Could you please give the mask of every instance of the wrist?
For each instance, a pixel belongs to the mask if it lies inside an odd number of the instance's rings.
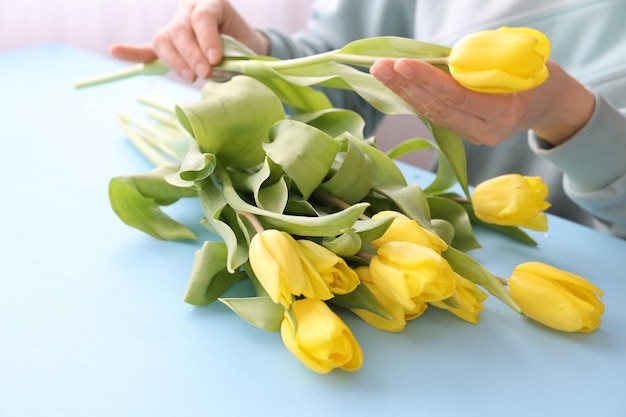
[[[555,63],[549,63],[550,77],[545,89],[537,93],[551,98],[546,103],[545,110],[542,115],[532,129],[536,135],[554,147],[565,142],[583,128],[590,119],[595,107],[595,98],[592,93]]]
[[[264,32],[254,28],[254,41],[252,45],[250,45],[251,49],[255,51],[257,54],[267,56],[270,52],[270,41],[268,37]]]

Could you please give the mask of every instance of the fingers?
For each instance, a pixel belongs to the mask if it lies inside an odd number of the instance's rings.
[[[211,3],[207,4],[203,3],[195,5],[190,15],[190,22],[196,37],[199,49],[206,59],[209,65],[217,65],[222,60],[223,54],[220,36],[220,29],[221,23],[217,16],[223,17],[225,13],[220,3]]]
[[[182,20],[178,20],[171,23],[156,34],[154,40],[154,47],[157,54],[165,63],[166,65],[174,71],[184,80],[188,82],[194,82],[198,77],[203,78],[207,77],[210,70],[208,62],[202,53],[199,46],[194,33],[188,23]]]
[[[146,44],[133,45],[127,44],[114,44],[110,45],[109,50],[110,55],[113,57],[124,61],[140,63],[147,62],[157,59],[157,56],[151,44],[146,43]]]
[[[407,59],[398,60],[379,60],[371,68],[371,73],[382,82],[415,108],[417,112],[434,123],[449,128],[471,142],[492,145],[498,144],[518,129],[517,108],[511,109],[511,95],[482,94],[471,91],[461,86],[448,74],[425,62]]]
[[[464,99],[461,92],[454,85],[450,86],[450,80],[441,80],[439,76],[445,74],[431,65],[416,61],[400,60],[396,61],[388,60],[382,60],[375,63],[371,69],[372,74],[395,92],[415,109],[418,113],[434,123],[450,128],[460,134],[466,131],[466,127],[482,123],[478,117],[461,110]],[[473,135],[469,135],[468,140],[473,140]]]
[[[152,44],[135,46],[127,45],[111,45],[111,55],[117,58],[143,62],[159,58],[183,79],[189,82],[194,82],[197,78],[206,79],[214,75],[213,67],[219,64],[223,58],[223,54],[220,33],[229,35],[261,54],[266,53],[269,49],[269,42],[266,37],[257,32],[237,13],[228,0],[182,0],[176,14],[170,22],[155,34]]]

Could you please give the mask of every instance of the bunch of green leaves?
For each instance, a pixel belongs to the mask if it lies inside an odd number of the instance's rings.
[[[451,246],[444,255],[456,271],[486,289],[516,311],[520,311],[500,281],[464,252],[479,247],[471,223],[471,198],[467,181],[465,152],[459,136],[421,117],[397,95],[357,66],[369,67],[378,57],[429,59],[435,66],[450,53],[448,48],[404,38],[387,37],[358,40],[338,50],[309,57],[283,61],[254,55],[235,40],[224,37],[225,57],[219,69],[235,74],[228,82],[207,82],[198,101],[174,106],[156,100],[142,99],[151,108],[149,121],[121,114],[121,124],[137,148],[157,166],[149,173],[112,178],[108,192],[113,209],[123,222],[161,240],[196,239],[195,233],[163,212],[162,207],[188,197],[198,198],[204,215],[200,222],[219,239],[205,242],[196,254],[185,299],[190,304],[205,305],[219,299],[232,284],[247,277],[256,282],[248,265],[248,244],[258,228],[273,228],[318,242],[343,257],[358,263],[357,253],[385,232],[390,219],[370,220],[371,215],[382,210],[398,210],[439,235]],[[317,86],[352,90],[384,114],[415,114],[430,130],[435,141],[414,138],[387,155],[376,147],[374,138],[364,136],[365,123],[357,113],[334,107]],[[431,184],[424,188],[408,183],[392,157],[424,148],[434,149],[438,156],[438,170]],[[246,319],[263,328],[273,329],[282,316],[257,284],[256,295],[248,300],[222,300]],[[167,71],[159,61],[132,67],[128,71],[79,83],[83,87],[139,74],[161,74]],[[349,308],[364,308],[380,314],[374,299],[365,290],[337,302]],[[462,191],[463,197],[448,191],[457,185]]]

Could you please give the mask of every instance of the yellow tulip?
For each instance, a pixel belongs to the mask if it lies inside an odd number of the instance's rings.
[[[405,309],[399,304],[389,298],[374,284],[368,266],[356,267],[356,271],[363,285],[367,287],[373,295],[380,306],[390,318],[388,319],[364,309],[352,309],[351,311],[367,323],[378,329],[390,332],[400,332],[405,328],[406,322]]]
[[[544,201],[548,194],[548,189],[540,177],[530,177],[517,174],[507,174],[490,179],[481,183],[476,186],[472,196],[473,208],[476,215],[482,221],[499,225],[518,226],[541,231],[547,230],[547,216],[543,211],[550,207],[550,203]]]
[[[300,258],[300,252],[296,240],[289,234],[281,231],[270,229],[257,234],[252,238],[249,248],[249,258],[251,266],[260,283],[273,301],[287,307],[292,303],[293,296],[303,295],[309,298],[329,299],[333,296],[319,274],[307,273]]]
[[[388,297],[398,303],[407,311],[415,311],[422,301],[430,302],[444,299],[449,297],[453,294],[455,283],[454,272],[446,260],[434,250],[414,243],[397,241],[387,243],[379,247],[376,255],[370,260],[370,271],[374,284]]]
[[[396,241],[403,241],[410,242],[433,249],[439,253],[447,249],[447,244],[436,234],[424,228],[414,220],[399,212],[393,211],[382,211],[373,215],[371,219],[376,219],[383,218],[387,216],[394,216],[393,222],[381,237],[371,242],[376,249],[387,242]]]
[[[549,327],[566,332],[582,332],[586,333],[594,331],[601,324],[601,317],[604,312],[604,306],[599,298],[603,295],[602,291],[581,276],[538,262],[528,262],[517,266],[508,281],[509,292],[526,316]]]
[[[358,343],[347,325],[321,300],[301,299],[292,303],[294,322],[291,315],[287,311],[281,326],[281,335],[283,342],[290,352],[295,356],[305,365],[312,370],[322,374],[327,373],[336,368],[340,368],[349,371],[353,371],[361,367],[363,359],[362,351]]]
[[[297,241],[302,256],[302,260],[305,265],[305,270],[312,270],[311,272],[315,274],[319,274],[332,294],[346,294],[352,292],[359,284],[359,278],[355,271],[346,264],[345,260],[326,248],[309,240],[303,239]],[[307,268],[308,264],[312,267]]]
[[[473,33],[462,38],[453,46],[449,58],[450,73],[460,84],[469,89],[476,91],[490,93],[512,93],[533,88],[543,83],[549,76],[547,68],[545,64],[550,54],[550,43],[547,37],[540,31],[530,28],[510,28],[504,27],[497,30],[490,30]]]
[[[478,288],[474,283],[455,273],[456,284],[454,294],[451,301],[456,304],[456,307],[443,301],[436,301],[431,303],[433,306],[447,310],[458,317],[468,322],[477,324],[479,320],[479,312],[485,308],[482,304],[487,299],[487,294]]]

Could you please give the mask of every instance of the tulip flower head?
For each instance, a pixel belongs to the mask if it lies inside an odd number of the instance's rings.
[[[326,248],[310,240],[302,239],[297,241],[302,261],[305,265],[305,269],[319,275],[332,294],[346,294],[351,292],[356,288],[359,283],[359,278],[355,271],[346,264],[345,260]]]
[[[329,299],[333,296],[320,275],[304,267],[301,260],[300,253],[296,240],[288,233],[272,229],[269,229],[255,235],[250,242],[249,251],[249,258],[251,266],[260,283],[273,301],[287,307],[291,304],[293,297],[303,295],[309,298]]]
[[[527,262],[516,267],[508,281],[509,291],[511,295],[526,316],[545,325],[554,329],[566,332],[582,332],[586,333],[594,331],[601,324],[601,317],[604,312],[604,306],[599,298],[603,295],[602,291],[581,276],[538,262]]]
[[[408,311],[415,311],[422,302],[427,302],[441,300],[452,296],[455,284],[454,272],[448,263],[442,256],[432,249],[412,243],[398,241],[396,242],[389,242],[379,247],[376,255],[370,260],[370,271],[374,284],[388,297],[401,305]]]
[[[479,320],[479,312],[484,309],[483,302],[487,299],[487,294],[482,291],[473,283],[460,275],[455,274],[456,285],[455,290],[450,303],[443,301],[435,301],[431,303],[432,305],[449,311],[458,317],[470,323],[477,324]]]
[[[319,373],[325,374],[336,368],[340,368],[349,371],[353,371],[361,367],[363,359],[362,351],[358,343],[347,325],[321,300],[300,299],[294,302],[291,306],[293,310],[293,318],[287,311],[281,326],[281,335],[283,342],[290,352],[309,368]]]
[[[447,245],[437,234],[426,229],[421,226],[414,220],[399,212],[393,211],[381,211],[372,216],[373,220],[389,216],[394,216],[393,222],[381,237],[372,241],[372,245],[377,248],[388,242],[395,241],[403,241],[410,242],[433,249],[439,253],[447,249]]]
[[[540,231],[547,231],[547,216],[543,211],[551,206],[545,199],[548,194],[548,189],[540,177],[529,177],[516,174],[509,174],[490,179],[481,183],[476,186],[472,196],[473,208],[477,217],[484,222],[508,226],[518,226]]]
[[[372,326],[381,330],[392,332],[400,332],[405,328],[406,320],[405,309],[399,304],[385,295],[373,282],[368,266],[362,266],[355,269],[361,281],[361,283],[367,287],[381,307],[390,318],[382,317],[370,311],[363,309],[352,309],[351,311],[363,320]]]
[[[545,64],[550,54],[550,43],[547,37],[540,31],[530,28],[511,28],[503,27],[499,29],[477,32],[461,38],[453,47],[449,57],[450,74],[463,86],[474,91],[489,93],[511,93],[531,89],[543,83],[548,77],[548,70]]]

